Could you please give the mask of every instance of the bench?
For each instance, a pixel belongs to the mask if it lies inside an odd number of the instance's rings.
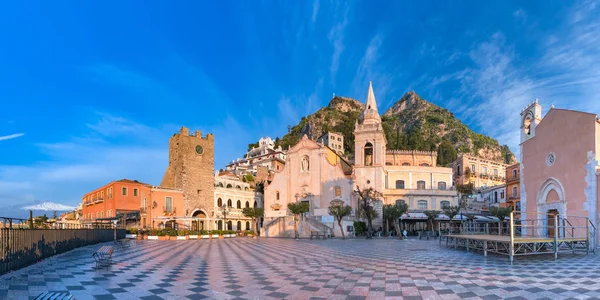
[[[96,262],[96,268],[98,268],[102,266],[106,266],[107,267],[111,264],[112,260],[112,255],[115,249],[111,246],[102,246],[101,248],[96,251],[92,255]]]
[[[314,237],[318,238],[321,237],[324,239],[327,239],[327,233],[323,231],[311,231],[310,235],[310,239],[312,239]]]
[[[49,300],[51,299],[56,300],[67,300],[74,299],[72,295],[70,293],[66,292],[43,292],[34,299],[37,300]]]

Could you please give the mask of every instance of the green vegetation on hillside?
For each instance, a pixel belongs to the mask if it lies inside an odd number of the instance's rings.
[[[413,91],[404,95],[392,108],[382,115],[382,125],[387,141],[387,149],[434,151],[438,152],[437,164],[441,166],[447,166],[456,159],[458,154],[469,154],[483,157],[489,159],[510,163],[514,162],[514,155],[506,145],[502,146],[494,139],[474,132],[459,120],[448,110],[428,102],[424,100]],[[354,126],[359,117],[363,107],[357,100],[341,97],[334,97],[327,107],[322,108],[312,115],[305,117],[284,136],[278,143],[285,149],[294,146],[305,133],[314,141],[322,134],[328,131],[340,133],[344,136],[344,152],[351,156],[354,152]]]

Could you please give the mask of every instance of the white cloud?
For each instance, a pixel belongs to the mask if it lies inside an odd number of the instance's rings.
[[[335,84],[335,78],[339,67],[340,59],[341,55],[344,50],[344,31],[348,23],[348,13],[349,9],[347,6],[344,8],[338,8],[343,10],[339,21],[333,25],[329,33],[328,38],[331,43],[333,47],[333,51],[331,59],[330,71],[331,75],[331,82]]]
[[[319,10],[319,0],[314,0],[313,5],[312,18],[312,22],[315,23],[316,21]]]
[[[8,140],[20,137],[24,135],[24,133],[20,133],[16,134],[13,134],[5,136],[0,136],[0,141],[4,140]]]

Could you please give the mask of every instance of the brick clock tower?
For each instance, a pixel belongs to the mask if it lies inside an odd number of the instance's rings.
[[[190,134],[188,128],[182,127],[179,133],[174,134],[169,141],[169,163],[166,171],[160,186],[183,189],[184,212],[177,215],[189,217],[208,218],[213,215],[214,205],[214,137],[211,133],[203,137],[201,131],[196,130],[194,134]]]

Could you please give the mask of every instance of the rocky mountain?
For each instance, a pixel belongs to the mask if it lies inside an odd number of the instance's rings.
[[[407,93],[396,102],[382,115],[383,126],[387,141],[387,149],[438,151],[438,155],[444,155],[438,158],[438,164],[447,165],[458,154],[464,153],[478,156],[485,159],[508,163],[516,163],[516,158],[507,145],[500,145],[497,140],[475,132],[470,129],[446,109],[428,102],[412,91]],[[302,135],[307,134],[309,138],[315,140],[324,133],[328,131],[337,132],[344,135],[344,150],[350,158],[354,150],[354,139],[353,132],[355,123],[358,119],[363,109],[363,105],[360,101],[351,98],[335,96],[327,107],[323,107],[313,114],[302,118],[300,123],[290,128],[289,132],[282,138],[275,141],[285,149],[296,144]],[[444,148],[445,146],[453,149]]]

